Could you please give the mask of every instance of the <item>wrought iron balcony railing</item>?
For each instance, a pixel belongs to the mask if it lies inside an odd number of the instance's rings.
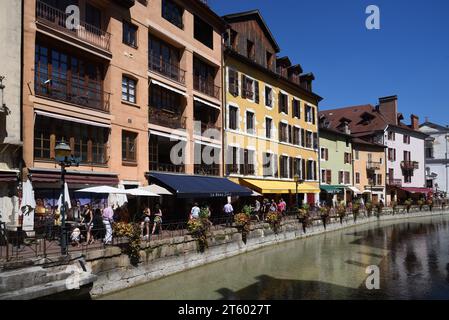
[[[379,162],[376,162],[370,161],[368,162],[367,163],[367,170],[379,170],[381,169],[381,165],[383,165]]]
[[[254,175],[255,173],[255,168],[254,164],[241,164],[240,167],[240,174],[245,175]]]
[[[150,54],[149,57],[149,70],[160,74],[170,79],[185,85],[185,70],[181,69],[178,65],[164,59],[158,55]]]
[[[150,161],[149,164],[149,170],[151,171],[166,172],[185,173],[185,165],[181,164],[182,165],[176,165],[169,163],[162,163],[155,161]]]
[[[216,86],[213,82],[212,80],[208,80],[200,76],[195,75],[194,78],[194,89],[214,98],[219,99],[220,99],[220,87]]]
[[[66,20],[70,15],[39,0],[36,3],[36,20],[41,23],[59,30],[60,31],[84,41],[101,49],[110,51],[110,44],[111,34],[94,26],[83,21],[80,21],[78,28],[70,29],[66,27]]]
[[[402,180],[400,179],[387,179],[386,182],[387,185],[392,186],[398,186],[398,187],[402,186]]]
[[[419,163],[416,161],[402,161],[401,164],[401,168],[405,170],[412,170],[419,169]]]
[[[227,164],[226,167],[226,171],[228,175],[231,174],[238,174],[239,172],[239,166],[236,164]]]
[[[174,129],[186,129],[186,118],[179,113],[174,112],[169,110],[161,109],[149,106],[149,123],[166,127]]]
[[[200,128],[197,128],[195,125],[195,131],[194,133],[198,135],[203,134],[208,130],[211,129],[217,130],[217,131],[221,132],[221,126],[211,122],[201,122],[201,124]],[[214,137],[215,139],[219,139],[221,137]],[[201,121],[199,120],[194,120],[197,121]]]
[[[44,96],[49,98],[90,108],[107,112],[109,112],[110,104],[110,94],[102,90],[103,85],[102,82],[90,80],[86,82],[85,78],[81,78],[73,75],[69,78],[67,74],[63,74],[52,72],[51,74],[43,73],[37,73],[35,79],[35,92],[37,96]]]
[[[212,164],[208,165],[204,164],[195,164],[194,167],[194,174],[199,175],[218,176],[219,174],[219,165],[217,164]]]

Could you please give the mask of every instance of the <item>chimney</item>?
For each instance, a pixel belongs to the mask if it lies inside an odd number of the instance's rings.
[[[398,125],[398,121],[397,102],[397,95],[393,96],[379,98],[379,111],[386,119],[390,124]]]
[[[419,117],[413,114],[412,113],[410,117],[411,121],[411,128],[414,130],[419,130]]]

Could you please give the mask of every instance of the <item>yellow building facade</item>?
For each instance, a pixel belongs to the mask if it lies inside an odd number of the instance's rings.
[[[318,102],[322,99],[311,91],[312,74],[301,75],[302,69],[300,65],[291,65],[289,58],[276,58],[279,48],[257,10],[223,17],[230,25],[224,59],[225,109],[224,130],[224,173],[228,178],[257,192],[270,199],[277,199],[281,197],[292,207],[297,200],[302,203],[315,203],[319,197],[318,136]]]

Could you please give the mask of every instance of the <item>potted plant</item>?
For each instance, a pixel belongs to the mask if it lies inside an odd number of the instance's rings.
[[[141,240],[141,230],[140,225],[136,223],[131,223],[119,222],[117,223],[113,223],[113,232],[116,237],[124,237],[128,240],[124,248],[123,252],[127,254],[130,260],[131,264],[136,265],[138,264],[140,258]]]
[[[234,217],[234,221],[237,227],[240,231],[242,235],[242,240],[246,245],[247,237],[248,232],[249,234],[250,229],[251,211],[251,207],[246,205],[242,208],[242,212],[235,215]]]
[[[352,209],[352,211],[354,222],[355,223],[360,212],[360,208],[361,206],[359,201],[357,201],[353,204]]]
[[[391,204],[393,215],[396,213],[397,207],[397,202],[393,200],[392,202],[391,200]]]
[[[433,207],[433,199],[431,198],[429,198],[426,202],[428,206],[430,211],[432,211]]]
[[[337,208],[337,213],[340,219],[340,224],[342,224],[343,220],[343,219],[346,215],[346,206],[344,204],[340,204]]]
[[[279,213],[274,211],[272,211],[267,214],[266,221],[268,222],[275,233],[276,234],[278,233],[280,225],[281,218]]]
[[[326,225],[328,222],[329,218],[329,214],[330,208],[325,206],[321,207],[320,208],[320,214],[323,225],[325,230],[326,230]]]
[[[367,202],[365,206],[367,215],[369,217],[371,216],[373,208],[373,204],[371,202]]]
[[[418,208],[419,206],[419,211],[422,211],[422,209],[425,203],[424,199],[419,199],[417,202]]]
[[[409,213],[412,205],[412,201],[410,198],[404,201],[404,205],[406,206],[406,210],[408,214]]]
[[[187,228],[188,232],[192,235],[192,237],[196,238],[198,242],[200,252],[204,252],[205,250],[208,246],[207,237],[207,228],[204,224],[204,222],[201,218],[199,219],[190,219],[187,224]]]

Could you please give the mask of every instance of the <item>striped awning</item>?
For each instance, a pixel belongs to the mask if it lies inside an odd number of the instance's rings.
[[[17,182],[18,180],[18,172],[12,171],[0,171],[0,182]]]
[[[105,185],[114,186],[118,185],[119,181],[117,175],[113,174],[95,174],[83,172],[67,171],[65,178],[66,182],[70,185],[76,184],[91,185]],[[52,183],[59,183],[61,179],[61,173],[58,171],[41,171],[38,169],[30,169],[30,176],[33,183],[37,182]]]

